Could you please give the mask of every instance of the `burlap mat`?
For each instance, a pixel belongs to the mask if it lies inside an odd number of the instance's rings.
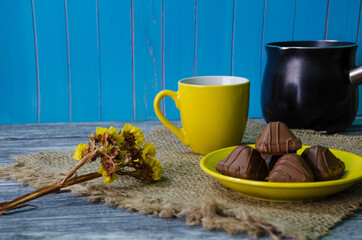
[[[148,185],[128,177],[123,177],[108,185],[103,184],[101,179],[97,179],[90,182],[72,187],[74,193],[88,195],[90,201],[99,200],[106,204],[117,206],[146,214],[153,214],[162,217],[185,217],[187,224],[192,225],[202,225],[205,229],[216,230],[224,230],[230,233],[245,232],[252,236],[265,233],[274,238],[288,236],[300,239],[315,239],[330,233],[329,229],[346,216],[359,209],[362,201],[362,181],[347,190],[322,201],[303,203],[282,203],[266,202],[244,197],[226,188],[201,170],[199,163],[202,156],[192,153],[190,149],[186,147],[169,131],[164,126],[153,128],[146,136],[146,141],[154,143],[157,149],[157,156],[164,168],[163,181]],[[28,183],[34,188],[38,188],[58,180],[75,165],[76,161],[72,159],[73,152],[40,152],[27,156],[18,156],[12,166],[0,167],[0,177]],[[356,136],[328,135],[307,130],[293,130],[294,134],[300,138],[305,145],[312,145],[319,144],[362,155],[362,137]],[[262,124],[249,120],[243,141],[246,144],[254,143],[262,128]],[[99,168],[92,163],[81,169],[78,174],[94,171]]]

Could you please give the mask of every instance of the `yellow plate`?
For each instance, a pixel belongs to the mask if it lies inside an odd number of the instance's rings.
[[[346,168],[341,178],[337,180],[301,183],[282,183],[241,179],[224,175],[218,172],[215,168],[216,164],[227,157],[235,147],[229,147],[212,152],[208,154],[201,160],[200,165],[204,172],[212,176],[221,183],[228,187],[245,196],[261,200],[281,202],[296,202],[316,200],[332,195],[348,188],[362,178],[362,157],[351,153],[333,149],[329,149],[334,155],[342,160],[345,164]],[[308,146],[303,145],[302,149],[298,150],[297,154],[301,154]],[[256,145],[248,145],[252,147]]]

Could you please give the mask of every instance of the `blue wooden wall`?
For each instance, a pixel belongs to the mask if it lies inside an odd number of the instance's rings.
[[[177,90],[177,81],[184,77],[208,75],[234,75],[251,79],[250,109],[248,117],[262,117],[260,102],[260,89],[263,70],[266,62],[265,43],[275,41],[332,39],[362,43],[361,0],[177,0],[0,0],[0,124],[58,122],[152,120],[157,119],[153,109],[153,100],[156,94],[163,89]],[[169,119],[179,119],[179,113],[170,99],[166,99],[161,108]],[[357,52],[357,64],[362,65],[362,46]],[[359,114],[362,113],[362,96],[359,103]]]

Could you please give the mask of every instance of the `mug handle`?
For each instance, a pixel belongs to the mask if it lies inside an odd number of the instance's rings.
[[[169,97],[173,99],[175,103],[177,108],[179,109],[179,103],[178,92],[176,92],[169,90],[163,90],[156,95],[154,102],[154,106],[155,112],[160,121],[172,132],[187,146],[189,146],[189,142],[183,128],[178,128],[171,123],[162,113],[159,104],[160,106],[160,101],[165,97]]]

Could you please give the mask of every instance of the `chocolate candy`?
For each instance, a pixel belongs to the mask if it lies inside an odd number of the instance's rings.
[[[292,153],[293,154],[287,154],[282,156],[276,163],[272,170],[269,174],[269,182],[312,182],[314,179],[314,175],[312,171],[308,165],[302,157],[296,154]]]
[[[261,154],[261,156],[265,161],[268,167],[268,168],[270,172],[273,168],[275,164],[279,159],[282,155],[265,155]]]
[[[256,148],[260,154],[269,155],[281,155],[289,153],[294,153],[302,147],[301,140],[294,135],[284,123],[280,122],[271,122],[267,125],[266,125],[260,134],[255,143]]]
[[[339,179],[342,175],[345,169],[345,164],[338,158],[326,147],[321,146],[317,145],[312,147],[305,149],[301,156],[304,158],[314,172],[316,181],[323,181],[334,180]]]
[[[264,160],[257,151],[253,148],[249,146],[240,146],[235,148],[227,158],[219,162],[216,166],[216,170],[226,175],[239,178],[254,180],[264,180],[268,173],[268,169],[266,164]]]

